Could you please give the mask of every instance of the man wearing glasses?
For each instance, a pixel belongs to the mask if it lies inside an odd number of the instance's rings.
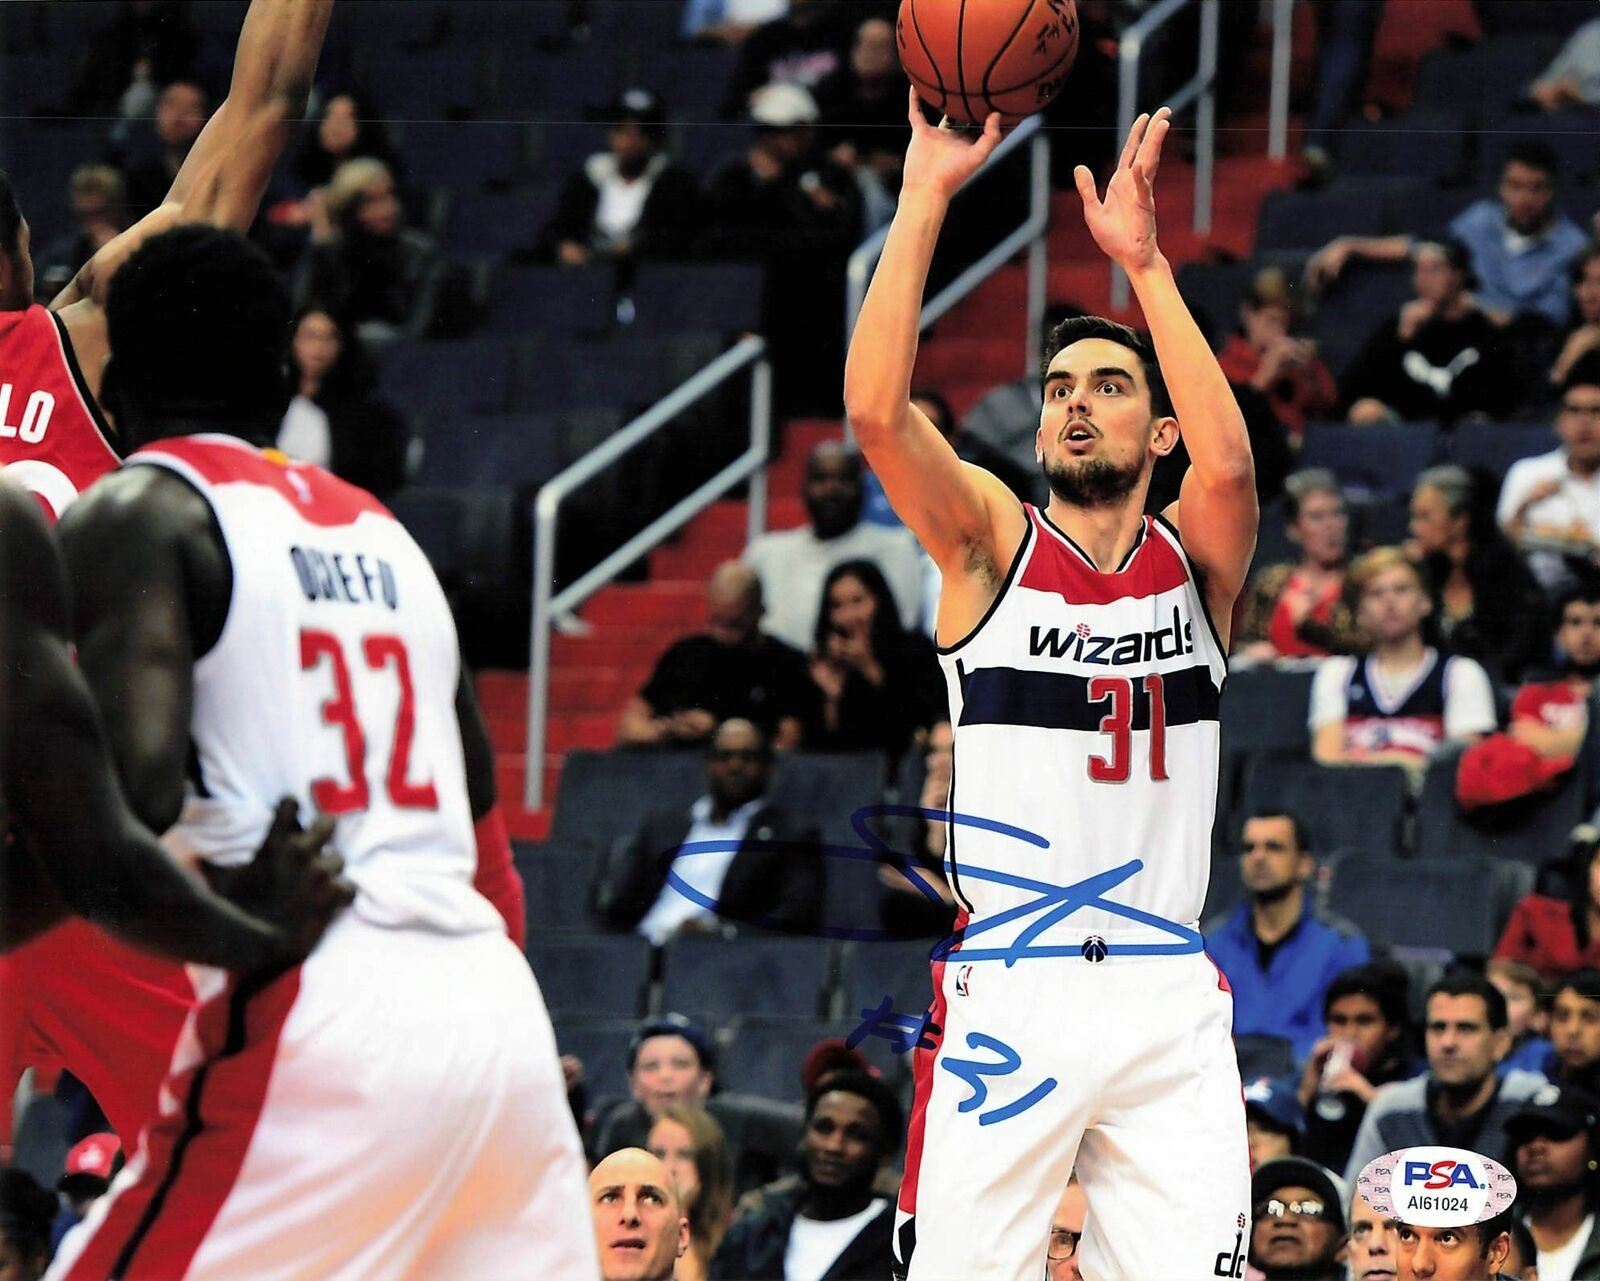
[[[1249,1236],[1248,1263],[1267,1281],[1345,1281],[1347,1242],[1344,1209],[1347,1199],[1342,1179],[1308,1159],[1291,1156],[1270,1161],[1256,1169],[1252,1181],[1253,1227]],[[1217,1277],[1243,1277],[1245,1259],[1220,1255],[1213,1270]]]
[[[1082,1237],[1088,1202],[1075,1176],[1066,1186],[1052,1218],[1047,1253],[1045,1281],[1080,1281],[1078,1244]]]
[[[1555,451],[1520,460],[1509,469],[1502,488],[1496,517],[1507,534],[1528,550],[1530,567],[1547,588],[1567,577],[1563,557],[1592,560],[1600,550],[1600,353],[1591,353],[1576,361],[1563,384],[1555,425],[1561,444]]]

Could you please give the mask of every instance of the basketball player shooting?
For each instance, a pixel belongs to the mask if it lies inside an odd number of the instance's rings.
[[[1046,347],[1037,455],[1052,492],[1045,510],[1022,504],[992,475],[961,460],[909,398],[926,278],[949,202],[1000,142],[998,115],[976,137],[928,123],[913,92],[902,196],[847,357],[845,400],[851,426],[894,507],[943,572],[936,633],[948,685],[954,741],[950,810],[1038,832],[1046,849],[963,824],[950,826],[945,870],[959,907],[954,949],[933,963],[933,1007],[915,1062],[916,1094],[895,1240],[899,1274],[916,1281],[1035,1279],[1055,1197],[1075,1169],[1089,1203],[1080,1267],[1089,1281],[1162,1281],[1240,1275],[1250,1207],[1245,1122],[1231,1034],[1232,999],[1194,928],[1206,894],[1217,785],[1218,717],[1230,612],[1252,556],[1258,518],[1252,461],[1242,414],[1158,247],[1153,187],[1170,112],[1136,120],[1102,200],[1087,169],[1075,171],[1087,224],[1099,248],[1127,272],[1154,340],[1099,317],[1065,321]],[[1157,517],[1143,513],[1153,465],[1177,445],[1181,429],[1191,460],[1178,501]]]

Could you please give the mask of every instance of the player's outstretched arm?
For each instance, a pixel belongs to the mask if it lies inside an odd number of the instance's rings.
[[[1244,416],[1207,340],[1179,294],[1172,269],[1157,245],[1153,186],[1171,113],[1163,107],[1153,117],[1141,115],[1133,126],[1103,200],[1099,198],[1092,173],[1081,165],[1074,172],[1087,223],[1099,247],[1126,271],[1149,328],[1191,462],[1181,486],[1179,500],[1166,514],[1180,529],[1186,551],[1204,573],[1212,616],[1225,626],[1234,600],[1243,586],[1255,544],[1258,516],[1253,463]]]
[[[254,219],[271,172],[305,107],[334,0],[252,0],[239,38],[228,96],[209,120],[190,151],[162,205],[100,249],[51,304],[55,311],[89,298],[102,307],[114,273],[148,237],[182,223],[205,222],[246,232]]]
[[[22,840],[5,852],[0,887],[0,947],[16,946],[72,910],[138,947],[201,963],[241,969],[266,968],[293,959],[294,944],[284,932],[208,892],[199,880],[174,863],[151,834],[136,821],[122,798],[90,693],[67,651],[67,587],[60,556],[33,497],[0,479],[0,650],[7,658],[0,670],[0,711],[7,731],[0,738],[0,781],[13,822]],[[302,863],[318,857],[327,832],[296,838],[292,812],[282,817],[274,846]]]
[[[910,96],[911,143],[907,152],[900,198],[884,250],[865,299],[847,357],[844,400],[852,430],[895,510],[948,577],[965,574],[975,549],[994,557],[997,524],[1015,523],[1013,542],[1021,539],[1022,517],[1014,498],[994,476],[962,462],[930,421],[910,403],[910,385],[917,352],[923,294],[937,239],[953,196],[987,159],[1001,139],[998,115],[992,116],[976,141],[947,127],[928,124],[914,89]]]

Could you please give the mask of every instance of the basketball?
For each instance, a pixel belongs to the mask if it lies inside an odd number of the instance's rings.
[[[957,123],[982,123],[991,112],[999,112],[1012,123],[1047,106],[1063,87],[1077,54],[1080,33],[1074,0],[901,0],[897,28],[901,64],[924,101]]]

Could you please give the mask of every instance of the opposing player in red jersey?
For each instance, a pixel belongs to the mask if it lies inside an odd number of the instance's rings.
[[[246,869],[275,797],[284,790],[330,814],[356,897],[306,962],[260,985],[197,970],[202,995],[137,1154],[90,1216],[87,1239],[58,1256],[51,1278],[209,1281],[236,1278],[594,1278],[598,1267],[584,1202],[582,1157],[539,988],[491,904],[476,891],[470,792],[460,720],[470,689],[444,593],[420,548],[372,495],[268,448],[286,405],[287,294],[264,254],[234,233],[187,226],[150,239],[123,268],[107,302],[113,352],[106,392],[134,452],[62,521],[80,657],[135,813],[210,867]]]

